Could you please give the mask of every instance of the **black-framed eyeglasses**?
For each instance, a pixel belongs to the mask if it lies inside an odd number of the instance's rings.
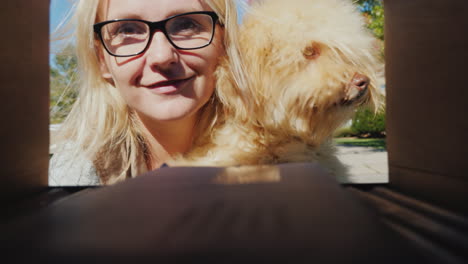
[[[153,22],[137,19],[119,19],[106,21],[94,24],[94,31],[98,36],[107,52],[112,56],[121,57],[128,57],[138,55],[146,51],[150,44],[153,35],[156,30],[161,30],[173,46],[178,49],[187,50],[199,49],[207,46],[211,44],[215,31],[215,27],[218,17],[216,13],[211,11],[199,11],[175,15],[161,21]]]

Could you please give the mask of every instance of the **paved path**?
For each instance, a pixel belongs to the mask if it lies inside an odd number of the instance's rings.
[[[338,158],[348,167],[351,176],[349,183],[384,183],[388,182],[388,176],[387,153],[385,150],[380,150],[375,148],[369,147],[345,146],[338,146]]]

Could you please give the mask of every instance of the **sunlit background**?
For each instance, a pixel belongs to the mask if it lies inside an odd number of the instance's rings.
[[[73,53],[74,45],[72,34],[73,29],[66,22],[70,18],[72,6],[78,0],[51,0],[50,9],[51,50],[50,57],[50,109],[51,153],[53,153],[54,145],[54,134],[69,113],[77,96],[77,81],[76,76],[77,60]],[[342,127],[336,131],[334,139],[338,146],[339,158],[351,168],[351,174],[360,175],[359,182],[376,182],[375,175],[381,175],[377,182],[385,182],[388,173],[385,132],[385,108],[377,114],[369,109],[361,109],[357,111],[356,116]],[[382,0],[356,0],[356,1],[369,29],[376,37],[375,48],[379,50],[384,62],[384,16]],[[241,18],[243,14],[241,6],[256,0],[236,0],[240,3],[238,8]],[[385,92],[385,82],[382,71],[382,77],[379,81],[381,89]],[[368,178],[362,176],[368,175]]]

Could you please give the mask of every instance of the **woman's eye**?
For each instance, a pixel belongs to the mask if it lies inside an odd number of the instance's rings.
[[[126,23],[116,27],[114,34],[115,35],[134,35],[145,34],[146,32],[144,26],[140,25],[137,23]]]
[[[189,32],[193,33],[198,32],[202,30],[202,26],[196,21],[192,19],[188,18],[181,18],[174,22],[171,26],[169,31],[172,33],[180,33]]]

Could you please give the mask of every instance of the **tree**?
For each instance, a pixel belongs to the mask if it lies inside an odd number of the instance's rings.
[[[382,0],[359,0],[356,2],[360,5],[361,11],[367,19],[367,23],[370,30],[371,29],[377,38],[384,41],[384,13],[383,4]]]
[[[66,117],[70,111],[77,97],[77,59],[75,54],[73,45],[68,45],[54,57],[52,65],[50,69],[50,119],[51,123],[61,123]]]
[[[377,113],[367,108],[360,108],[356,113],[353,119],[351,129],[354,134],[360,137],[385,137],[385,110],[382,110]]]
[[[384,39],[384,8],[382,0],[357,0],[357,3],[360,7],[360,9],[366,19],[367,27],[372,31],[375,36],[380,42],[377,44],[380,50],[382,58],[384,57],[384,47],[383,43]]]

